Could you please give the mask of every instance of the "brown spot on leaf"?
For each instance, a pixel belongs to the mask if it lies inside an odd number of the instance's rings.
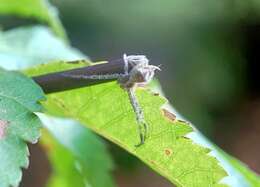
[[[176,118],[176,116],[172,113],[165,109],[162,109],[163,115],[172,122],[174,122]]]
[[[164,150],[165,155],[167,156],[171,156],[173,152],[172,149],[167,148],[167,149]]]
[[[159,93],[153,93],[154,96],[159,96]]]
[[[4,138],[6,133],[6,128],[9,122],[4,120],[0,120],[0,140]]]

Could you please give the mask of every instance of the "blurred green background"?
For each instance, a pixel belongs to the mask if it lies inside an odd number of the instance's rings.
[[[132,54],[145,54],[150,59],[152,64],[161,65],[162,70],[157,76],[167,97],[173,106],[186,118],[194,124],[201,132],[218,145],[231,154],[243,161],[253,170],[260,173],[260,149],[258,144],[260,140],[260,76],[258,62],[260,50],[260,0],[184,0],[133,0],[129,1],[123,0],[53,0],[50,2],[57,7],[62,21],[66,29],[73,46],[78,48],[86,54],[94,61],[119,59],[123,53]],[[115,173],[119,184],[123,187],[134,186],[171,186],[169,183],[146,168],[134,158],[116,147],[109,145],[110,149],[114,156],[117,168]],[[2,17],[3,29],[8,29],[17,24],[29,24],[34,21],[20,22],[16,18]],[[31,168],[37,168],[37,159],[33,157]],[[36,154],[40,155],[38,148],[32,148],[32,155]],[[25,177],[23,185],[28,187],[29,183]],[[47,175],[47,164],[43,169]],[[46,178],[42,177],[42,182]]]

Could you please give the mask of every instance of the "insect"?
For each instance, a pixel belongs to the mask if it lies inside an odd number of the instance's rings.
[[[153,78],[156,70],[162,70],[158,66],[150,65],[148,60],[145,55],[129,55],[123,54],[124,68],[124,72],[122,73],[109,74],[87,75],[80,75],[64,74],[64,76],[68,76],[72,78],[85,79],[117,79],[119,84],[128,94],[129,99],[135,113],[137,122],[140,139],[140,143],[135,146],[143,145],[147,137],[148,129],[148,125],[145,121],[143,111],[141,107],[135,94],[135,88],[139,86],[143,86],[149,83]]]

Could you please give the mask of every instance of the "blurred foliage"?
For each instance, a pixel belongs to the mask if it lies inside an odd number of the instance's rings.
[[[100,187],[111,187],[115,186],[112,179],[110,172],[113,168],[111,159],[101,139],[75,121],[49,117],[44,115],[39,115],[44,125],[53,136],[48,135],[47,132],[42,135],[41,142],[45,148],[54,170],[47,187],[68,187],[72,186],[83,187],[87,186]]]
[[[35,26],[33,27],[23,27],[12,29],[7,32],[0,31],[0,41],[1,43],[0,48],[0,52],[1,66],[7,69],[13,70],[22,69],[29,67],[36,64],[40,64],[62,59],[65,60],[72,60],[88,58],[76,49],[69,46],[65,44],[65,42],[59,39],[52,34],[50,30],[45,27],[41,26]]]
[[[32,18],[46,23],[50,25],[56,34],[63,38],[63,39],[67,39],[67,37],[63,27],[58,17],[58,13],[55,7],[51,6],[48,1],[49,0],[18,0],[20,1],[14,0],[0,0],[0,14],[5,15],[14,15],[23,17],[28,18]]]

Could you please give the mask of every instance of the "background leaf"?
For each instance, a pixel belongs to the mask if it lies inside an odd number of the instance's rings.
[[[44,99],[43,93],[40,88],[31,79],[27,78],[19,73],[5,71],[0,69],[0,139],[0,158],[1,162],[0,173],[0,186],[2,187],[17,186],[21,180],[22,174],[21,167],[27,168],[29,163],[28,156],[29,153],[25,141],[35,143],[40,135],[39,129],[41,127],[39,118],[32,112],[40,111],[41,107],[37,101]]]
[[[188,133],[193,131],[191,126],[184,122],[171,118],[170,114],[160,109],[166,101],[162,97],[153,94],[146,90],[137,90],[137,95],[144,110],[145,117],[150,126],[150,135],[145,144],[137,148],[135,146],[139,141],[139,137],[134,113],[128,100],[127,94],[115,82],[99,85],[49,95],[47,102],[43,103],[47,110],[51,113],[58,115],[70,117],[78,120],[93,130],[117,144],[136,156],[147,164],[152,168],[178,186],[226,186],[219,183],[222,178],[226,176],[226,172],[218,165],[218,161],[213,157],[208,154],[210,150],[193,143],[191,140],[185,137]],[[32,76],[36,74],[45,73],[52,71],[48,66],[55,67],[54,70],[67,68],[66,63],[56,63],[56,65],[41,65],[26,72]]]
[[[48,23],[55,33],[62,38],[67,39],[66,34],[64,29],[58,17],[58,13],[57,9],[50,4],[47,0],[18,0],[20,1],[14,0],[0,0],[0,14],[5,15],[14,15],[27,18],[33,18],[39,20],[39,21]]]
[[[46,149],[54,171],[47,186],[52,187],[68,187],[72,186],[83,187],[87,186],[100,187],[111,187],[115,185],[109,173],[113,168],[112,161],[101,139],[79,124],[72,120],[55,118],[52,118],[42,114],[38,114],[46,128],[47,128],[51,135],[45,133],[40,140]]]
[[[65,44],[65,42],[54,36],[47,27],[39,26],[32,27],[22,27],[3,32],[0,31],[0,58],[1,62],[0,66],[12,70],[23,69],[32,65],[45,63],[50,61],[61,60],[67,60],[86,59],[87,57],[77,50]]]

